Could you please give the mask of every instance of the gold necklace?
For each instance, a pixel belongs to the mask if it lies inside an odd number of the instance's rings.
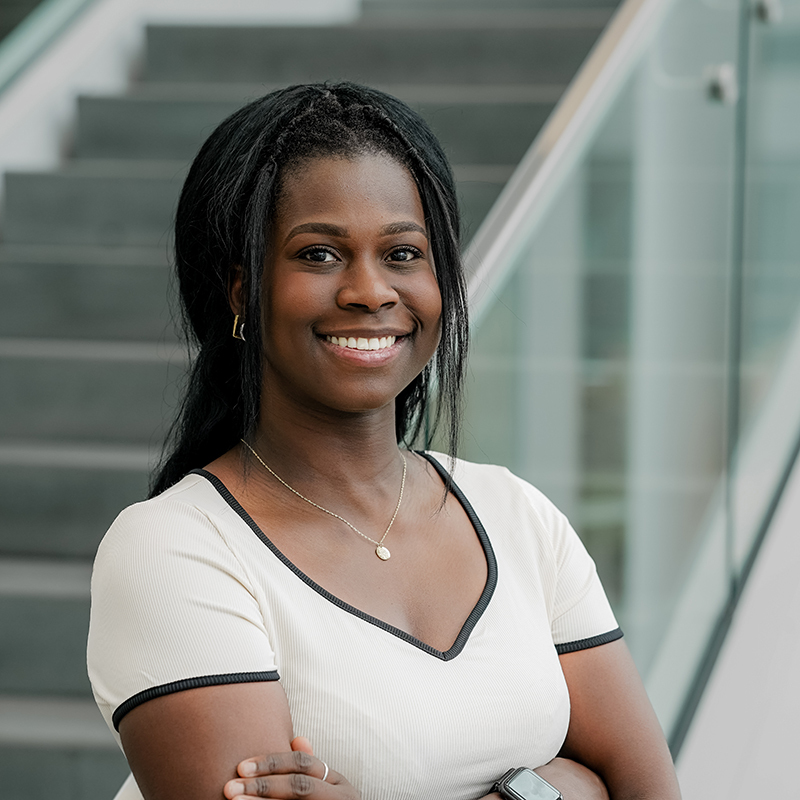
[[[391,556],[390,552],[383,544],[397,516],[402,502],[407,469],[407,462],[405,456],[400,452],[403,463],[403,471],[398,501],[391,519],[383,535],[378,542],[362,532],[351,523],[339,515],[323,507],[307,498],[291,486],[269,467],[258,454],[245,440],[241,438],[242,442],[250,451],[267,471],[289,490],[307,503],[321,511],[341,521],[363,538],[376,546],[375,552],[378,558],[384,561],[388,560]]]

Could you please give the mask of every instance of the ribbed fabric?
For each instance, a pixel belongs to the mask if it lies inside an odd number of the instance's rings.
[[[295,733],[309,737],[318,755],[357,786],[365,800],[417,800],[421,797],[472,798],[483,795],[509,766],[545,764],[559,751],[569,723],[569,701],[557,654],[599,644],[618,630],[591,560],[565,518],[536,490],[502,468],[458,462],[455,492],[472,521],[484,549],[489,577],[483,593],[452,648],[444,653],[344,603],[308,578],[280,553],[220,482],[203,473],[191,475],[157,498],[125,510],[105,536],[95,564],[88,667],[98,705],[113,730],[112,717],[152,690],[187,688],[185,681],[278,673],[289,702]]]

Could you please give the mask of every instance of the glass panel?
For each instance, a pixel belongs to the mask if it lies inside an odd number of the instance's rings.
[[[800,289],[800,89],[800,0],[786,0],[768,6],[774,13],[766,19],[754,19],[750,32],[750,63],[749,67],[745,223],[742,294],[740,435],[734,486],[736,518],[734,555],[739,569],[748,557],[777,482],[785,469],[800,428]]]
[[[676,5],[642,66],[637,82],[634,133],[634,210],[631,278],[625,572],[623,611],[633,652],[641,669],[647,675],[705,531],[703,525],[724,467],[726,427],[725,423],[727,283],[731,268],[736,108],[734,100],[739,11],[737,3],[684,1]],[[717,607],[726,596],[725,563],[710,583],[709,601]],[[720,94],[728,91],[728,101],[711,97],[712,80]],[[700,655],[681,653],[684,663]]]
[[[730,582],[723,482],[726,443],[727,329],[733,237],[738,2],[682,0],[673,4],[646,53],[622,85],[617,98],[514,263],[509,277],[480,316],[475,330],[463,452],[466,458],[503,463],[544,491],[567,513],[591,552],[666,729],[672,727],[728,593]]]

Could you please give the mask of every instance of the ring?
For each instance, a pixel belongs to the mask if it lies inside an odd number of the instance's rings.
[[[321,779],[322,782],[326,782],[325,781],[329,773],[329,768],[327,764],[323,761],[321,761],[321,762],[324,767],[324,773]]]

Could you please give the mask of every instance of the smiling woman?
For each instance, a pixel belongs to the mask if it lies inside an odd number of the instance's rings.
[[[392,158],[380,153],[348,157],[318,158],[305,163],[281,182],[263,284],[264,397],[261,408],[262,419],[273,417],[275,407],[284,408],[286,393],[310,407],[355,412],[384,411],[393,424],[395,398],[424,370],[439,343],[441,302],[419,194],[408,170]],[[234,311],[242,311],[241,280],[237,278],[232,291]]]
[[[183,407],[149,500],[125,510],[106,535],[95,562],[88,668],[98,704],[126,753],[140,794],[146,799],[239,797],[400,800],[510,798],[676,798],[677,790],[668,752],[589,557],[565,518],[539,492],[502,469],[455,460],[467,327],[454,183],[442,149],[421,119],[397,100],[371,89],[346,84],[291,87],[251,104],[221,124],[200,152],[187,179],[177,215],[176,262],[188,332],[198,348]],[[424,424],[449,428],[450,455],[407,449],[419,440]],[[529,771],[504,774],[521,764],[537,770],[554,788]]]

